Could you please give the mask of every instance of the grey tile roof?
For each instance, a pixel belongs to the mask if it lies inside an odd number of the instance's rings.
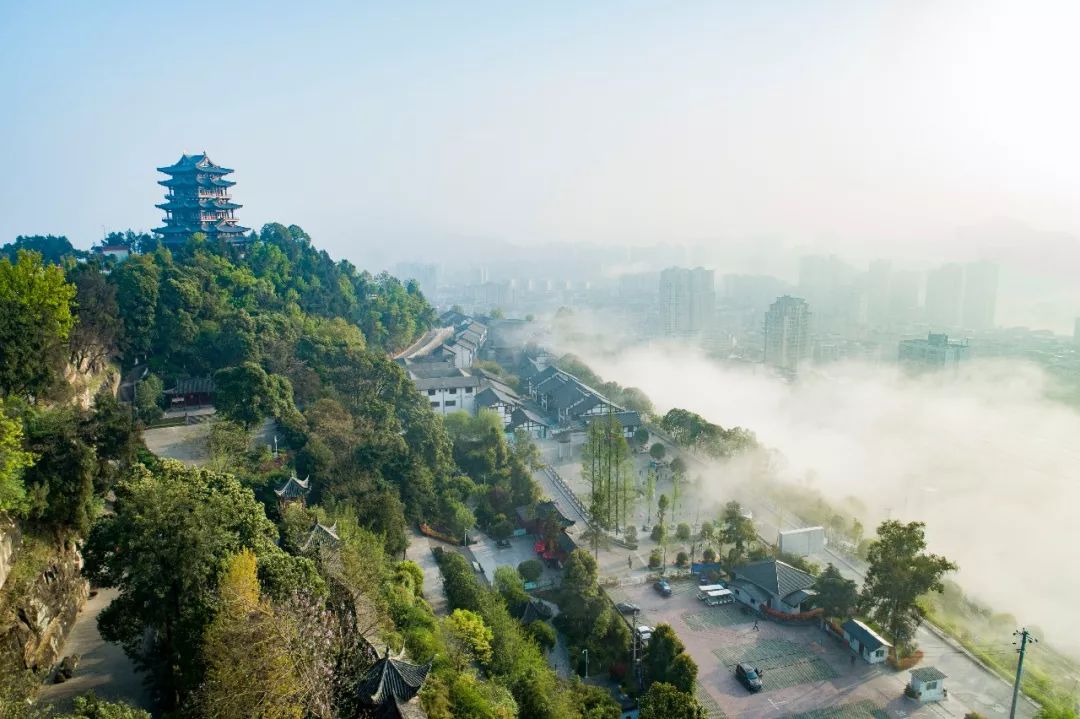
[[[281,488],[274,489],[275,493],[279,498],[286,499],[293,499],[304,496],[309,492],[310,486],[310,477],[300,480],[294,472]]]
[[[733,570],[734,575],[752,583],[778,597],[785,598],[798,591],[812,587],[814,583],[814,579],[811,575],[781,561],[773,558],[744,565]]]
[[[923,682],[935,681],[948,677],[934,666],[923,666],[910,671],[913,678],[917,679]]]
[[[414,383],[417,389],[421,391],[444,389],[458,389],[462,388],[475,387],[479,385],[479,379],[469,375],[461,376],[422,378],[414,378]]]
[[[627,411],[621,412],[614,412],[610,415],[615,418],[623,427],[637,427],[641,425],[641,415],[637,412]],[[608,416],[606,413],[601,415],[592,415],[585,418],[586,425],[594,422],[606,419]]]
[[[178,380],[173,388],[169,389],[164,392],[167,395],[198,394],[207,394],[215,392],[215,384],[212,377],[205,377],[189,378]]]
[[[356,695],[361,705],[369,707],[382,707],[387,705],[404,704],[413,698],[420,690],[431,668],[431,664],[417,665],[391,658],[387,654],[373,665],[360,680],[356,689]]]

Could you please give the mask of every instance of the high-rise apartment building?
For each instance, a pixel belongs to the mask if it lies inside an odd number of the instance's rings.
[[[986,330],[994,328],[998,282],[998,265],[983,261],[966,264],[964,275],[964,289],[962,309],[962,321],[965,328],[975,330]]]
[[[948,329],[959,327],[961,322],[961,310],[964,282],[964,272],[961,265],[953,263],[942,266],[927,273],[924,307],[926,320],[932,327]]]
[[[809,328],[810,318],[809,305],[802,299],[786,295],[777,299],[770,307],[765,316],[764,341],[764,362],[791,375],[796,373],[800,364],[809,356]]]
[[[661,327],[663,335],[670,337],[691,337],[700,335],[712,329],[716,300],[714,272],[700,267],[692,269],[672,267],[661,272],[659,286],[659,296]]]
[[[932,370],[948,368],[955,368],[967,357],[968,347],[966,341],[950,341],[948,335],[940,333],[930,333],[926,339],[913,339],[900,341],[898,349],[898,359],[901,366],[911,370]]]

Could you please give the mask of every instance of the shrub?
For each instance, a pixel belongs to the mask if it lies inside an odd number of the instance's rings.
[[[658,524],[653,527],[651,534],[652,540],[658,542],[662,541],[666,534],[666,527],[662,524]]]
[[[539,579],[543,572],[543,565],[539,560],[531,559],[522,562],[518,565],[517,570],[525,582],[534,582]]]
[[[683,551],[679,551],[676,556],[676,567],[686,567],[689,561],[689,556],[687,552]]]
[[[631,525],[626,527],[624,535],[625,541],[629,544],[637,544],[637,531],[635,525]]]
[[[702,561],[705,563],[715,563],[717,556],[715,550],[710,547],[704,550],[702,554]]]
[[[676,534],[676,538],[680,541],[688,541],[690,538],[690,526],[686,523],[681,523],[677,525]]]
[[[648,564],[649,568],[654,569],[659,568],[661,564],[662,560],[662,552],[658,549],[654,549],[650,552]]]

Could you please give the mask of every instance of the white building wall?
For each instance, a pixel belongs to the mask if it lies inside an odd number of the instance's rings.
[[[475,388],[470,387],[466,388],[421,390],[421,394],[427,399],[432,409],[436,413],[444,416],[457,411],[465,411],[471,414],[475,414]]]

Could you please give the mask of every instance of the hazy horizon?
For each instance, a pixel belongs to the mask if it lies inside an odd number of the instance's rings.
[[[1068,34],[1077,9],[1065,3],[856,4],[852,3],[686,4],[676,8],[608,2],[525,8],[479,3],[456,7],[331,3],[313,9],[294,4],[163,5],[108,1],[91,7],[60,3],[2,4],[0,17],[0,89],[18,111],[0,114],[9,170],[0,181],[0,237],[54,232],[86,247],[105,230],[159,226],[157,167],[200,150],[236,171],[240,221],[253,227],[272,220],[300,224],[332,253],[368,267],[388,244],[421,250],[460,237],[511,243],[702,244],[717,250],[771,236],[784,246],[863,257],[1016,261],[1055,276],[1080,270],[1080,218],[1073,212],[1080,104],[1064,91],[1080,53]],[[215,30],[200,33],[192,20],[212,11]]]

